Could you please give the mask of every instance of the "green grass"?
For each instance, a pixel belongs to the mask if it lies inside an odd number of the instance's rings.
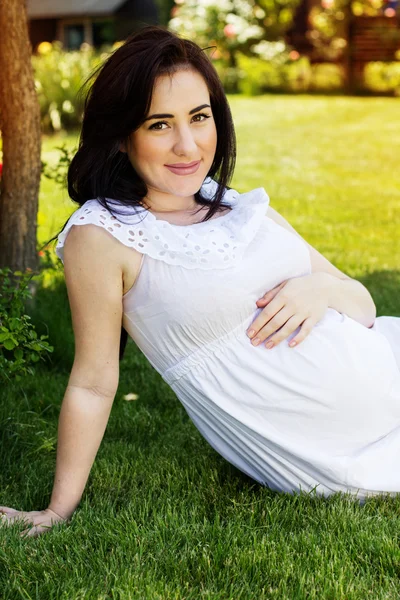
[[[175,396],[130,341],[121,365],[120,383],[109,424],[80,506],[71,522],[38,539],[22,540],[16,530],[0,530],[0,599],[13,599],[191,599],[363,600],[398,599],[400,595],[400,499],[373,498],[362,506],[342,494],[324,500],[307,494],[295,496],[270,492],[226,462],[201,437]],[[394,99],[263,96],[257,98],[229,97],[238,135],[238,167],[231,185],[242,192],[262,185],[270,195],[272,204],[307,240],[338,267],[364,283],[372,293],[380,314],[400,315],[400,182],[398,172],[400,149],[399,103]],[[52,488],[58,413],[72,363],[74,350],[68,302],[61,271],[50,271],[42,277],[32,313],[38,331],[48,333],[55,350],[49,364],[40,366],[36,376],[1,390],[0,415],[0,503],[30,510],[45,508]],[[62,226],[75,205],[46,179],[41,186],[39,240],[41,245]],[[55,146],[64,140],[60,137],[43,140],[43,160],[56,160]],[[132,391],[139,395],[138,400],[129,402],[122,397]],[[73,146],[77,137],[69,135],[64,141]]]

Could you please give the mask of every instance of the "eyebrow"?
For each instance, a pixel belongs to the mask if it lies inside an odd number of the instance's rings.
[[[147,121],[152,119],[165,118],[174,118],[174,115],[170,114],[154,114],[143,120]],[[188,114],[190,115],[204,108],[209,107],[211,106],[207,104],[203,104],[191,110]]]

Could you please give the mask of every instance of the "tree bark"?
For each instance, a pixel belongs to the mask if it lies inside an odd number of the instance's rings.
[[[344,60],[345,74],[345,89],[348,95],[353,95],[355,92],[356,85],[355,79],[354,49],[354,26],[355,18],[353,14],[351,2],[347,2],[343,11],[345,16],[347,44]]]
[[[36,246],[36,238],[38,203],[41,167],[40,154],[41,150],[40,110],[34,83],[34,77],[31,59],[32,50],[29,39],[25,0],[0,0],[0,127],[3,145],[3,172],[0,187],[0,267],[9,267],[14,270],[36,269],[38,265]]]

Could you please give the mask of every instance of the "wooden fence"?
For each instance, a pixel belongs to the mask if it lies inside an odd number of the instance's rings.
[[[348,24],[347,33],[347,50],[338,62],[346,66],[347,86],[350,91],[360,90],[363,86],[363,72],[367,63],[374,61],[392,62],[396,60],[400,51],[400,15],[392,17],[380,16],[367,17],[351,15],[347,17]],[[316,54],[316,50],[310,42],[307,32],[310,28],[308,17],[311,0],[304,0],[300,3],[294,24],[287,37],[288,43],[293,46],[302,54],[308,55],[312,63],[328,62]]]
[[[347,68],[348,66],[348,79],[349,87],[353,89],[359,89],[362,85],[362,74],[367,63],[375,61],[391,62],[396,60],[396,55],[400,48],[400,19],[396,17],[374,16],[376,17],[355,17],[349,22]]]

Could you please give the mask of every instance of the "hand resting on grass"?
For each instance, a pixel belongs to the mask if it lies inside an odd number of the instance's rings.
[[[62,522],[69,520],[57,514],[49,508],[41,511],[32,511],[28,512],[24,511],[19,511],[12,508],[4,507],[0,507],[0,524],[4,526],[10,526],[20,522],[30,527],[21,532],[21,537],[35,537],[48,531],[56,524]]]

